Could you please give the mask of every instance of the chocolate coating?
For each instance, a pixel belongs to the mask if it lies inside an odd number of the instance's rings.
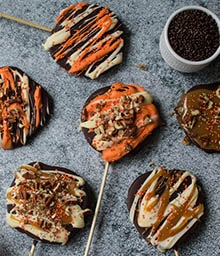
[[[112,67],[122,62],[122,51],[124,43],[122,36],[123,32],[122,25],[114,13],[110,11],[108,7],[103,7],[96,5],[83,2],[68,7],[61,12],[56,20],[56,25],[52,32],[52,34],[47,40],[44,45],[45,49],[50,51],[51,55],[61,67],[65,69],[70,73],[77,75],[83,75],[92,79],[96,78],[101,74]]]
[[[139,149],[139,146],[144,144],[147,138],[160,123],[158,111],[152,102],[153,100],[152,96],[141,86],[134,84],[125,84],[118,82],[110,86],[102,88],[94,92],[86,101],[83,107],[81,115],[81,122],[80,126],[88,143],[96,150],[103,153],[102,154],[103,161],[112,162],[118,160],[135,149]]]
[[[3,149],[10,149],[17,146],[25,145],[27,141],[45,125],[49,119],[52,112],[52,99],[43,87],[37,83],[21,70],[15,67],[6,67],[0,67],[0,123],[1,145]]]
[[[217,83],[197,85],[193,87],[186,93],[182,97],[175,110],[176,115],[180,128],[183,129],[189,141],[190,141],[202,149],[207,152],[220,152],[220,136],[219,138],[220,130],[220,82],[215,82]]]
[[[197,218],[194,224],[190,225],[190,217],[187,224],[189,226],[186,230],[186,232],[173,242],[172,247],[163,246],[166,240],[161,238],[164,234],[169,234],[169,232],[173,232],[172,229],[176,228],[176,222],[180,223],[175,220],[182,217],[187,218],[188,216],[187,203],[181,210],[181,206],[177,204],[175,208],[168,210],[170,204],[176,205],[175,200],[178,197],[183,199],[177,199],[184,204],[184,200],[188,200],[184,191],[194,182],[194,176],[191,174],[183,178],[182,182],[174,192],[170,194],[168,201],[166,203],[166,190],[171,191],[173,186],[178,182],[178,179],[187,171],[173,169],[169,171],[165,171],[156,182],[155,186],[152,187],[153,182],[157,179],[153,175],[152,179],[152,172],[147,172],[139,176],[131,185],[128,192],[127,203],[128,210],[130,214],[130,219],[133,215],[132,221],[140,235],[148,242],[158,247],[159,250],[164,251],[165,249],[176,248],[181,243],[188,240],[199,224],[198,219],[204,214],[203,212],[196,216],[198,207],[204,204],[204,196],[200,186],[196,182],[195,187],[198,192],[198,196],[193,206],[189,208],[189,213],[195,210],[195,217],[192,213],[192,217]],[[150,221],[146,225],[139,224],[140,216],[141,214],[144,222],[146,217]],[[161,203],[154,205],[153,199],[162,198]],[[132,208],[137,196],[140,196],[134,209]],[[156,241],[152,241],[152,238],[157,235],[158,237]],[[156,225],[155,217],[160,221]],[[146,192],[151,185],[151,190],[151,192]],[[167,229],[162,226],[166,224],[168,227]],[[149,179],[149,183],[145,183],[147,179]],[[168,235],[167,241],[171,240]],[[161,208],[158,211],[157,205]],[[152,213],[151,217],[147,216]],[[156,176],[159,172],[155,172]],[[178,236],[178,232],[174,235]],[[167,206],[163,205],[164,202]],[[151,199],[151,205],[149,202]],[[150,206],[153,208],[150,210]],[[152,214],[156,212],[156,215]],[[181,232],[180,228],[179,232]]]
[[[88,209],[92,209],[93,207],[93,202],[92,204],[93,196],[91,190],[87,182],[86,181],[84,185],[80,187],[81,190],[85,192],[85,194],[82,198],[82,201],[77,203],[80,205],[80,206],[82,210]],[[27,164],[33,166],[38,163],[40,170],[53,171],[57,171],[68,174],[73,175],[75,175],[81,177],[74,172],[66,168],[55,166],[50,166],[40,162],[34,162]],[[40,241],[44,243],[54,243],[56,244],[58,242],[52,242],[48,240],[44,239],[41,239],[37,236],[21,228],[17,227],[16,229],[21,232],[26,234],[32,238],[37,241]],[[74,236],[81,231],[79,228],[74,228],[72,225],[68,224],[64,227],[71,232],[70,237]],[[7,211],[9,214],[14,207],[14,205],[12,204],[8,204],[7,207]],[[15,184],[15,178],[12,182],[11,186],[12,188]],[[91,210],[90,212],[85,212],[84,215],[87,215],[91,214]]]
[[[104,94],[106,92],[110,89],[110,86],[106,86],[108,87],[104,87],[97,90],[90,95],[84,104],[82,109],[81,116],[81,120],[82,122],[87,120],[87,116],[86,109],[85,109],[88,104],[95,98],[100,95]],[[96,150],[97,150],[92,144],[93,138],[95,137],[95,133],[93,132],[89,132],[89,129],[85,128],[82,128],[83,133],[86,139],[90,146],[91,146]]]

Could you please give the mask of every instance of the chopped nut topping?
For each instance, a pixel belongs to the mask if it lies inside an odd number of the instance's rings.
[[[190,141],[188,137],[186,135],[182,140],[182,144],[186,146],[190,144]]]
[[[82,226],[82,224],[77,223],[76,218],[80,220],[84,226],[83,216],[83,212],[89,211],[89,209],[82,210],[80,205],[86,192],[79,188],[84,185],[84,181],[81,177],[61,172],[57,170],[51,171],[44,171],[40,170],[37,164],[33,166],[23,165],[15,172],[15,184],[8,190],[7,195],[8,204],[14,205],[10,213],[20,220],[21,224],[24,225],[29,223],[34,224],[34,227],[40,228],[46,232],[50,232],[56,236],[64,224],[70,224],[74,227]],[[76,216],[80,214],[80,217]]]
[[[210,109],[208,110],[212,109],[214,104],[213,101],[209,100],[207,109]]]
[[[126,152],[130,152],[132,149],[131,145],[130,144],[126,144],[125,149]]]
[[[216,95],[220,100],[220,86],[216,91]]]
[[[201,112],[197,109],[193,110],[191,110],[191,115],[194,116],[198,116],[200,113]]]
[[[132,97],[127,95],[122,95],[119,101],[119,105],[115,105],[113,104],[111,109],[100,114],[100,111],[105,104],[103,103],[97,103],[95,108],[97,112],[89,114],[93,117],[90,119],[93,120],[96,125],[94,132],[98,137],[100,141],[99,146],[100,144],[99,150],[103,149],[104,145],[107,147],[113,145],[110,143],[105,143],[106,141],[110,142],[114,142],[120,138],[118,137],[125,138],[130,137],[134,137],[138,131],[138,127],[135,123],[135,117],[136,113],[140,111],[140,107],[145,101],[145,97],[139,93],[136,97]],[[150,117],[146,117],[143,125],[150,123],[152,121]],[[82,119],[88,115],[84,109],[82,116]]]
[[[136,67],[142,70],[147,71],[148,69],[148,67],[146,65],[142,64],[137,64]]]

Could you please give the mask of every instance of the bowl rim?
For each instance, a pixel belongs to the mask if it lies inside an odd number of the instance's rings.
[[[167,21],[165,25],[164,30],[165,41],[169,50],[174,57],[181,62],[190,65],[204,65],[209,63],[215,59],[220,53],[220,20],[218,17],[218,16],[208,9],[204,7],[196,5],[191,5],[189,6],[185,6],[181,8],[178,9],[171,14]],[[213,55],[212,55],[206,59],[199,61],[193,61],[185,59],[176,53],[172,48],[169,41],[168,36],[168,30],[171,20],[179,13],[186,10],[199,10],[203,11],[207,14],[211,16],[216,22],[218,27],[219,33],[219,46]]]

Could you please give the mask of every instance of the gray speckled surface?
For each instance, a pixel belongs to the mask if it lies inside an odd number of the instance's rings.
[[[203,186],[206,197],[206,216],[192,239],[178,248],[180,256],[189,256],[220,255],[220,219],[219,198],[220,168],[219,154],[208,154],[203,152],[195,146],[184,146],[180,143],[184,133],[179,129],[175,117],[170,115],[183,91],[188,89],[195,84],[213,82],[220,79],[220,57],[207,68],[197,74],[183,74],[173,70],[163,62],[159,50],[159,38],[168,16],[175,10],[185,5],[198,4],[207,7],[220,17],[220,2],[216,0],[178,1],[173,0],[161,1],[136,0],[124,1],[90,1],[90,2],[109,6],[118,16],[126,26],[126,57],[124,63],[117,68],[110,71],[95,81],[70,75],[55,64],[48,52],[44,51],[41,45],[47,37],[48,33],[10,21],[0,18],[0,66],[10,65],[18,67],[24,71],[36,81],[45,87],[54,100],[54,113],[48,125],[26,146],[9,151],[0,150],[1,161],[0,166],[0,256],[28,255],[31,247],[32,240],[28,237],[7,226],[5,222],[6,202],[5,198],[6,190],[12,181],[14,172],[19,165],[33,161],[39,161],[52,165],[57,165],[69,168],[82,175],[92,187],[95,194],[98,194],[104,168],[104,163],[101,159],[101,155],[92,149],[86,142],[83,136],[77,129],[82,105],[86,99],[94,90],[117,81],[140,84],[152,93],[159,108],[165,126],[159,128],[153,135],[148,146],[144,147],[139,153],[132,156],[126,157],[111,165],[107,179],[99,216],[90,252],[91,256],[103,255],[108,256],[122,255],[138,256],[161,255],[156,249],[146,244],[139,236],[129,220],[126,205],[127,190],[134,179],[146,170],[152,170],[151,162],[154,161],[156,165],[162,165],[168,168],[190,169],[199,179]],[[36,0],[32,1],[24,0],[0,0],[0,11],[50,27],[54,27],[54,21],[60,10],[74,2],[70,0]],[[89,232],[90,222],[86,228],[74,239],[70,240],[66,246],[38,244],[35,252],[35,256],[60,255],[83,255]],[[136,64],[144,64],[148,66],[148,71],[137,69]],[[173,251],[168,251],[165,255],[174,255]]]

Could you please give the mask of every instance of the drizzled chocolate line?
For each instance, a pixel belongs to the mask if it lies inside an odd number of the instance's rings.
[[[204,209],[203,202],[203,196],[201,192],[201,188],[197,185],[196,178],[189,171],[176,170],[176,169],[168,171],[161,167],[156,167],[153,172],[148,172],[138,177],[129,188],[127,204],[131,220],[143,238],[150,243],[155,246],[161,251],[172,248],[187,238],[187,236],[195,227],[199,219],[203,214]]]
[[[56,61],[61,66],[71,73],[78,75],[84,75],[93,79],[97,78],[102,73],[114,66],[122,62],[122,49],[125,41],[122,38],[123,31],[121,22],[117,18],[114,13],[107,8],[101,7],[97,5],[90,5],[86,3],[80,3],[78,4],[69,6],[61,12],[56,21],[56,27],[53,29],[52,34],[46,41],[44,45],[45,49],[50,51],[51,55]]]
[[[28,137],[33,136],[39,128],[44,126],[50,116],[52,107],[52,100],[44,89],[38,84],[30,78],[21,70],[17,68],[13,67],[2,67],[0,70],[0,123],[1,145],[3,149],[10,149],[18,145],[25,145]]]

